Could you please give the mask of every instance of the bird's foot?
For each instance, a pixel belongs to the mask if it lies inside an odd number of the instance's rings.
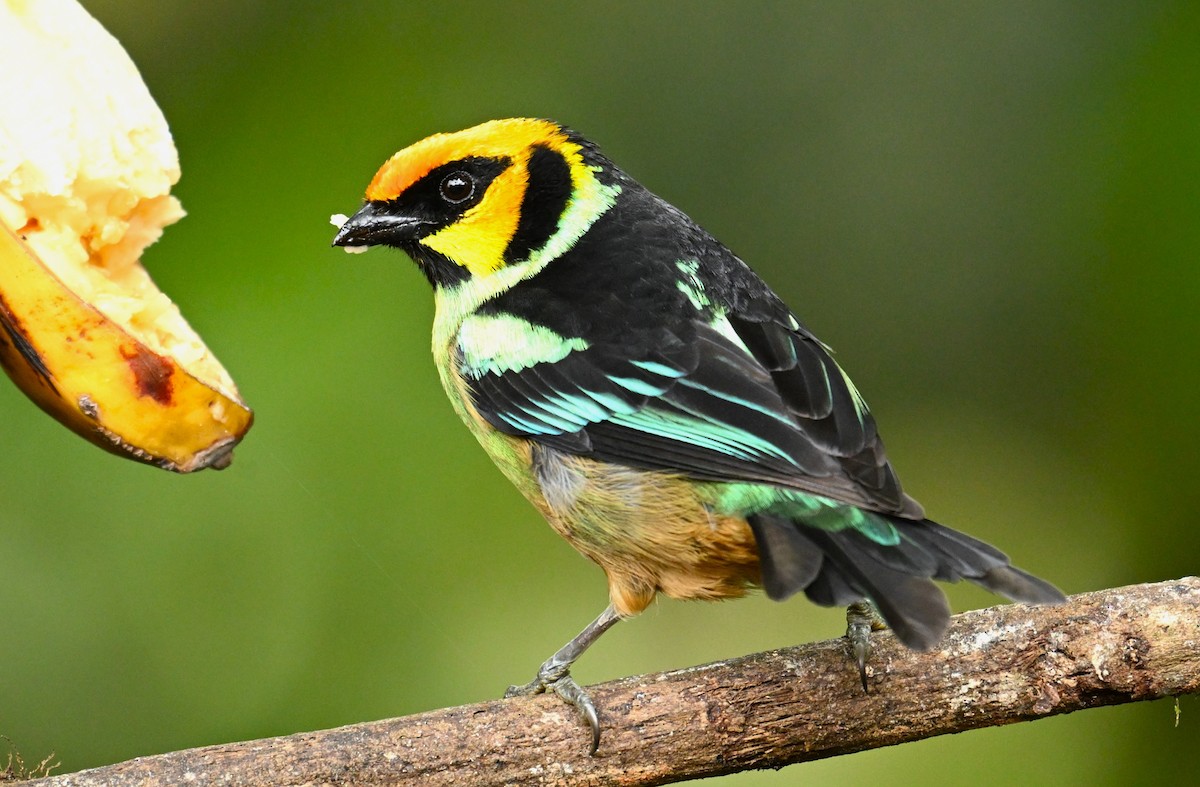
[[[581,714],[591,731],[591,741],[588,756],[595,756],[600,742],[601,730],[598,714],[594,704],[589,695],[569,674],[569,664],[563,664],[552,658],[542,665],[533,681],[522,686],[510,686],[505,693],[504,697],[529,696],[552,691]]]
[[[886,630],[886,625],[873,605],[866,600],[850,604],[846,610],[847,630],[845,636],[856,664],[864,693],[868,692],[866,662],[871,650],[869,635],[872,631]]]
[[[504,697],[527,696],[552,691],[581,714],[591,730],[589,756],[595,756],[600,742],[601,731],[598,713],[589,695],[570,677],[569,669],[579,656],[603,633],[622,618],[611,604],[575,637],[541,665],[534,680],[523,686],[510,686]]]

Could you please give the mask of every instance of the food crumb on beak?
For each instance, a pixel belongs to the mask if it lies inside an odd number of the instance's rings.
[[[330,223],[336,228],[340,230],[349,218],[346,214],[337,213],[330,216]],[[363,253],[369,250],[370,246],[345,246],[341,248],[347,253],[354,254]]]

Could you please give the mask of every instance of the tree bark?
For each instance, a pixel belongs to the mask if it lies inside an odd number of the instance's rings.
[[[748,769],[771,768],[960,731],[1027,720],[1100,706],[1200,692],[1200,579],[1194,578],[1080,594],[1059,607],[1004,606],[957,615],[939,649],[926,653],[909,652],[886,631],[872,635],[868,693],[864,694],[843,640],[833,640],[664,673],[625,678],[590,688],[604,727],[598,756],[586,756],[589,736],[579,718],[554,695],[486,702],[322,731],[180,751],[25,783],[39,787],[120,787],[191,784],[280,785],[352,784],[363,785],[655,785]]]

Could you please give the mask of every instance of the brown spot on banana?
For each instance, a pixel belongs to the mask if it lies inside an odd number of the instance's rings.
[[[122,345],[120,349],[121,356],[125,358],[134,376],[139,395],[150,397],[160,404],[168,407],[172,402],[173,386],[172,382],[175,365],[170,359],[152,352],[143,345],[131,343]]]

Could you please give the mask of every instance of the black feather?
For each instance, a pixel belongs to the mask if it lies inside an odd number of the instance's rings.
[[[944,595],[931,580],[956,581],[962,578],[1013,600],[1034,603],[1061,603],[1065,597],[1048,583],[1013,566],[1002,552],[983,542],[929,520],[915,522],[896,517],[886,517],[901,535],[898,545],[881,544],[854,530],[828,531],[776,516],[757,515],[748,518],[757,539],[763,576],[770,597],[785,597],[803,588],[810,600],[825,606],[845,605],[864,598],[870,599],[904,643],[919,650],[931,648],[943,634],[950,614]],[[822,557],[814,559],[814,547]]]
[[[1066,601],[1065,595],[1055,586],[1015,566],[1005,565],[990,569],[971,581],[992,592],[1020,602],[1038,604],[1060,604]]]
[[[569,201],[572,187],[569,165],[560,153],[543,146],[534,146],[527,164],[528,179],[519,214],[518,225],[504,253],[504,260],[509,263],[525,260],[534,251],[544,246],[559,227],[559,220]]]
[[[831,607],[836,606],[846,606],[863,600],[866,596],[864,591],[851,585],[847,575],[840,571],[835,564],[826,559],[823,563],[821,570],[811,584],[804,589],[807,598],[818,605]]]
[[[789,520],[768,514],[755,514],[746,518],[754,533],[760,557],[763,587],[769,597],[774,600],[781,601],[811,585],[820,571],[824,558],[820,549]]]
[[[812,528],[805,528],[806,535],[825,553],[827,563],[836,570],[845,585],[860,592],[858,598],[868,598],[873,602],[888,625],[905,645],[918,650],[929,650],[939,641],[948,625],[950,610],[945,596],[928,576],[911,574],[880,561],[878,550],[864,550],[862,542],[850,538],[847,531],[830,532]],[[837,603],[845,603],[843,596]]]

